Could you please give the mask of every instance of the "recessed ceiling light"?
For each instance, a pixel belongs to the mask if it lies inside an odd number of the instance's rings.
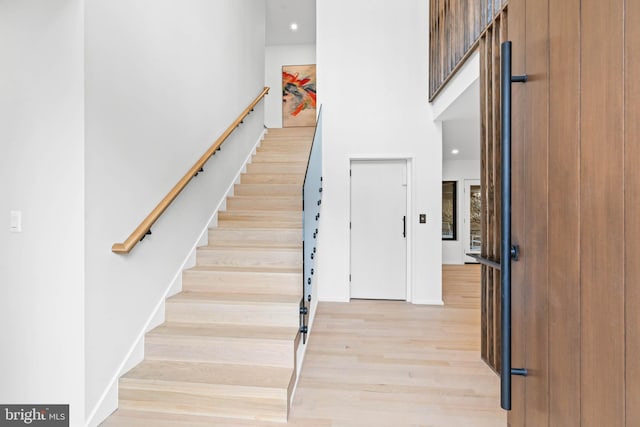
[[[459,150],[458,149],[454,149],[450,152],[455,155],[459,154]]]
[[[290,30],[294,32],[298,30],[298,24],[294,22],[290,24]]]

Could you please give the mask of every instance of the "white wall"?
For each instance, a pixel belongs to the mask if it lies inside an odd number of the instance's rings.
[[[166,193],[264,87],[265,0],[187,0],[178,2],[170,0],[91,0],[86,5],[86,276],[86,406],[89,419],[114,381],[125,358],[189,252],[242,163],[263,131],[264,109],[262,103],[227,142],[153,228],[152,233],[128,255],[115,255],[109,250],[114,242],[122,242]]]
[[[444,161],[443,166],[443,181],[457,181],[457,241],[442,241],[443,259],[443,264],[464,264],[466,258],[464,254],[464,210],[466,209],[464,189],[465,189],[465,180],[480,180],[480,160],[464,160]]]
[[[316,48],[315,44],[301,44],[299,45],[275,45],[266,47],[265,64],[265,77],[266,85],[272,88],[270,92],[271,96],[266,100],[265,109],[265,125],[270,128],[282,128],[282,65],[303,65],[316,63]]]
[[[0,354],[0,401],[4,404],[70,404],[72,426],[84,426],[83,265],[84,214],[83,98],[83,2],[79,0],[6,0],[0,2],[0,333],[2,343]],[[9,233],[9,210],[21,210],[23,215],[23,233]]]
[[[349,165],[351,157],[406,157],[412,159],[412,203],[409,226],[411,271],[409,277],[413,285],[412,301],[423,303],[441,303],[441,201],[442,145],[440,127],[433,122],[431,108],[428,102],[428,3],[412,0],[385,1],[381,0],[323,0],[317,2],[317,71],[319,104],[323,104],[324,182],[323,216],[321,248],[319,296],[321,300],[349,301]],[[427,213],[428,224],[418,224],[418,213]]]

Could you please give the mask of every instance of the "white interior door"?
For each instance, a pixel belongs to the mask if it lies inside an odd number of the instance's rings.
[[[481,224],[480,220],[481,212],[481,203],[480,180],[465,180],[464,191],[464,243],[463,250],[465,262],[470,263],[478,262],[474,259],[465,255],[467,254],[480,254],[481,250]]]
[[[368,160],[351,162],[351,246],[350,250],[351,260],[351,298],[406,300],[407,294],[407,242],[406,235],[408,223],[407,214],[407,165],[405,160]]]

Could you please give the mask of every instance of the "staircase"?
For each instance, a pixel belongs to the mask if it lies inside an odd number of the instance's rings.
[[[302,186],[314,128],[270,129],[226,204],[226,211],[218,213],[218,227],[209,230],[209,245],[197,249],[196,266],[183,272],[183,291],[167,300],[165,322],[145,336],[145,360],[119,379],[119,409],[102,424],[108,426],[159,425],[181,425],[181,420],[200,425],[218,425],[217,420],[228,418],[277,422],[286,422],[292,390],[296,377],[296,353],[299,342],[299,307],[302,296]]]

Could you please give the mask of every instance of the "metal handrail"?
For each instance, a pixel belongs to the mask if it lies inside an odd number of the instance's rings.
[[[494,261],[487,258],[485,258],[478,254],[468,254],[467,252],[466,256],[473,258],[481,264],[493,268],[497,270],[501,270],[501,266],[500,262]]]

